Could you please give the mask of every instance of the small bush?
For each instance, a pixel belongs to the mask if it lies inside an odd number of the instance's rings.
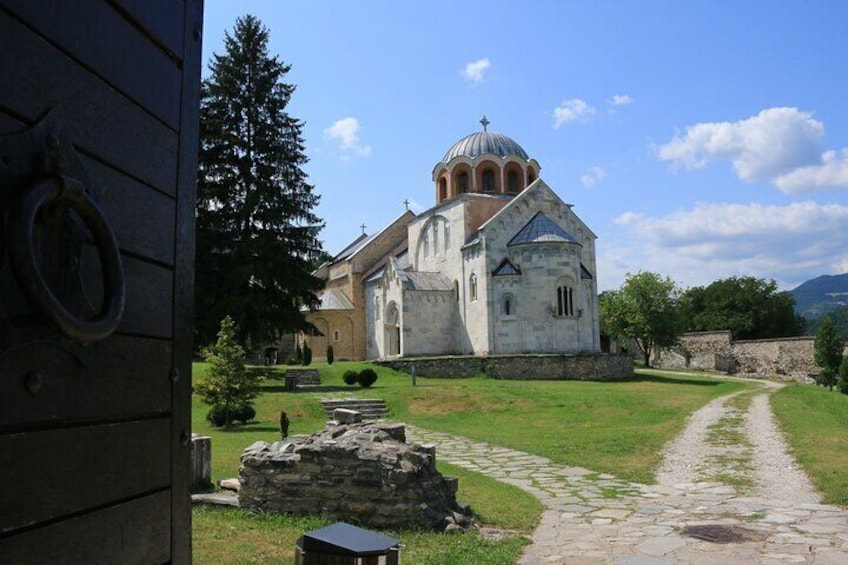
[[[369,368],[366,368],[359,373],[358,380],[359,384],[364,388],[368,388],[372,386],[377,380],[378,376],[374,370]]]
[[[303,346],[303,353],[302,366],[310,366],[312,359],[312,351],[308,344],[304,343]]]
[[[328,344],[327,348],[326,357],[328,365],[332,365],[332,364],[334,360],[334,355],[333,346]]]
[[[226,411],[225,407],[221,406],[213,406],[206,415],[206,419],[212,426],[217,427],[223,427],[226,423]]]
[[[255,408],[249,404],[245,404],[231,411],[231,416],[232,420],[237,422],[246,423],[256,417],[256,413]]]
[[[359,378],[359,374],[353,370],[347,370],[343,375],[343,380],[346,384],[351,386],[356,384]]]

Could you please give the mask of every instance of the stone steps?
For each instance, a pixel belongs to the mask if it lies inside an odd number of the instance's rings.
[[[321,401],[322,406],[328,418],[332,418],[333,411],[338,408],[343,408],[359,412],[364,420],[368,419],[372,420],[386,418],[388,414],[385,401],[381,399],[327,399]]]

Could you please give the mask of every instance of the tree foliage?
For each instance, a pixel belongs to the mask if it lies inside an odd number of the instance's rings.
[[[753,277],[733,277],[716,281],[705,287],[693,287],[684,292],[684,301],[687,311],[687,331],[705,331],[730,330],[735,339],[761,339],[802,335],[805,328],[805,319],[795,312],[794,299],[791,294],[778,291],[775,281],[760,279]]]
[[[228,427],[236,417],[236,411],[250,405],[252,400],[258,395],[259,376],[247,370],[245,366],[245,351],[237,341],[238,328],[232,319],[228,316],[222,320],[217,342],[203,351],[204,358],[210,365],[207,375],[196,384],[194,388],[204,403],[212,406],[212,411],[224,412],[224,425]]]
[[[645,365],[649,367],[651,354],[656,348],[669,347],[676,344],[684,330],[684,326],[679,306],[680,290],[670,278],[649,272],[640,272],[635,275],[627,274],[624,283],[620,289],[603,293],[599,299],[600,318],[602,333],[623,340],[635,339],[644,356]]]
[[[848,307],[832,311],[825,315],[831,320],[837,334],[842,341],[848,341]],[[815,335],[818,331],[820,325],[825,316],[813,318],[807,318],[807,335]]]
[[[204,344],[213,341],[218,321],[229,314],[240,327],[239,342],[250,340],[257,345],[275,340],[282,331],[311,330],[299,308],[317,304],[314,293],[322,287],[322,281],[311,275],[311,264],[321,256],[321,246],[317,236],[324,223],[313,213],[319,199],[302,168],[307,161],[302,134],[302,123],[288,114],[286,108],[296,87],[283,81],[291,67],[268,55],[268,30],[253,16],[238,18],[232,34],[226,33],[224,54],[214,54],[210,65],[211,75],[201,84],[200,145],[197,199],[196,322],[197,343]]]
[[[814,346],[814,360],[821,370],[817,378],[817,382],[823,386],[827,386],[831,390],[836,383],[842,356],[843,346],[838,337],[830,318],[826,316],[822,321],[815,339]]]

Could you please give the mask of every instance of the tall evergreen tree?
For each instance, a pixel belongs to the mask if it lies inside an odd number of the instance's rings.
[[[302,133],[303,124],[285,111],[296,86],[283,82],[291,66],[268,54],[268,31],[257,18],[247,15],[237,20],[232,34],[226,33],[224,55],[213,54],[210,77],[202,82],[200,118],[200,147],[197,204],[196,303],[195,325],[197,342],[201,345],[213,342],[219,321],[229,314],[240,328],[239,341],[258,345],[272,340],[284,331],[311,329],[299,308],[316,304],[315,292],[322,287],[322,281],[311,275],[311,265],[322,252],[318,234],[324,223],[312,212],[320,200],[302,168],[307,161]]]
[[[842,360],[842,356],[843,346],[838,337],[831,321],[829,317],[825,317],[822,322],[816,335],[814,346],[814,357],[816,364],[822,369],[816,379],[819,384],[826,386],[831,390],[836,383],[839,372],[839,367]]]

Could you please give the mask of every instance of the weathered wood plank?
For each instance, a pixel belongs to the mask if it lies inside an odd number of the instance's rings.
[[[0,427],[0,433],[33,425],[49,425],[53,423],[139,417],[157,413],[168,414],[171,410],[171,382],[170,377],[173,349],[170,341],[116,336],[84,347],[70,343],[60,344],[53,341],[43,341],[17,347],[0,356]]]
[[[0,89],[0,105],[33,122],[50,109],[76,146],[167,194],[173,195],[175,191],[177,159],[177,136],[171,129],[49,44],[45,40],[0,10],[0,35],[3,39],[3,55],[0,59],[0,85],[13,85]]]
[[[164,491],[159,493],[80,516],[58,523],[0,540],[0,564],[52,565],[85,563],[89,565],[137,564],[144,565],[165,563],[169,561],[170,546],[170,491]]]
[[[5,0],[5,5],[29,25],[106,81],[174,129],[178,128],[181,72],[176,62],[104,0],[64,0],[60,2],[33,2],[29,0]],[[162,13],[160,18],[167,21],[169,14]]]
[[[126,289],[126,299],[123,317],[117,331],[121,333],[165,339],[173,338],[173,271],[129,256],[122,256],[122,260]],[[91,245],[86,245],[83,249],[80,269],[84,288],[95,309],[99,310],[103,294],[103,281],[96,249]]]
[[[184,20],[183,15],[184,4],[183,0],[108,0],[113,4],[120,7],[141,27],[181,61],[183,48]]]
[[[200,73],[201,57],[201,34],[203,18],[203,3],[199,0],[186,0],[185,7],[183,96],[181,112],[176,229],[177,245],[175,256],[173,324],[174,332],[174,365],[182,377],[174,384],[172,414],[172,524],[172,563],[186,565],[191,564],[191,511],[188,493],[190,482],[190,448],[177,439],[191,430],[191,378],[192,331],[194,286],[195,214],[195,191],[197,170]]]
[[[173,265],[175,233],[173,228],[176,211],[174,200],[95,160],[84,156],[81,160],[89,173],[92,181],[98,190],[97,201],[109,221],[121,249],[142,257],[152,259],[168,265]]]
[[[56,519],[168,487],[170,482],[170,417],[149,420],[0,435],[0,488],[0,533],[12,532],[21,528]]]

